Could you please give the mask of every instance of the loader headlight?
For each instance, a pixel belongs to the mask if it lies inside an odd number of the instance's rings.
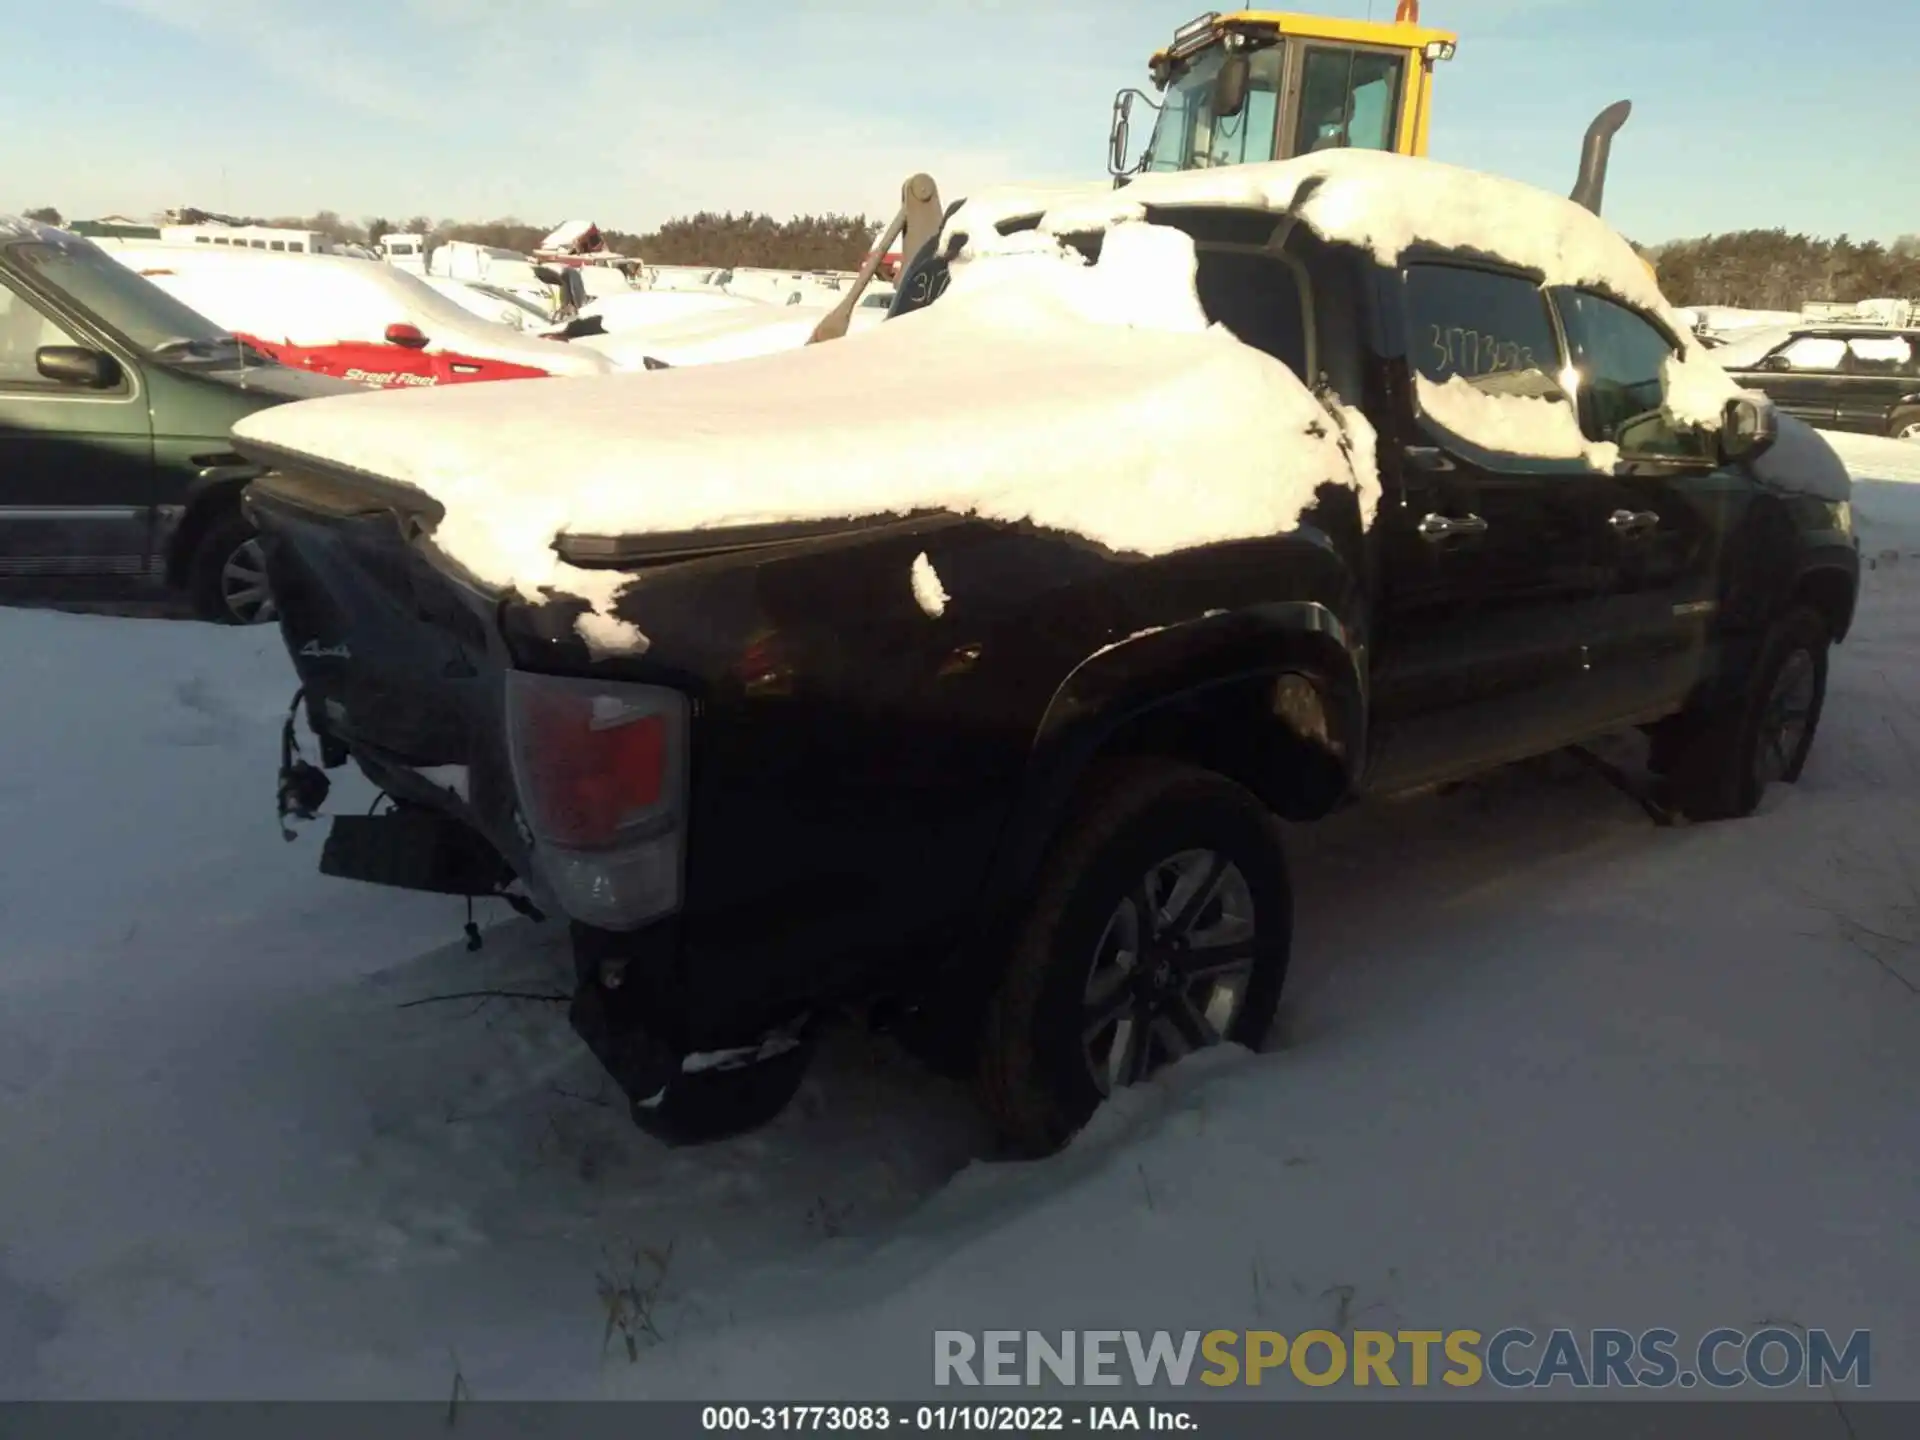
[[[1431,61],[1449,61],[1454,58],[1456,51],[1456,42],[1448,41],[1433,41],[1426,45],[1424,51],[1425,58]]]

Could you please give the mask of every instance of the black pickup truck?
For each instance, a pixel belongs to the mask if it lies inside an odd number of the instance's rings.
[[[1262,1040],[1287,973],[1292,904],[1280,829],[1363,797],[1419,789],[1637,726],[1652,737],[1649,768],[1671,812],[1698,821],[1749,815],[1770,782],[1796,780],[1815,737],[1831,647],[1849,632],[1860,576],[1844,470],[1819,438],[1752,396],[1730,400],[1719,423],[1694,429],[1667,419],[1662,376],[1680,337],[1602,288],[1560,286],[1476,251],[1415,246],[1396,264],[1266,210],[1196,203],[1151,212],[1194,240],[1197,293],[1208,316],[1299,375],[1335,427],[1355,411],[1370,420],[1380,490],[1369,520],[1357,487],[1326,486],[1292,528],[1145,557],[1037,526],[940,511],[680,533],[558,537],[554,548],[577,571],[613,572],[612,616],[638,622],[649,644],[610,651],[582,637],[583,600],[479,583],[435,542],[446,505],[415,487],[241,433],[239,447],[273,470],[248,493],[324,766],[356,762],[395,802],[385,815],[335,818],[321,866],[335,875],[459,894],[527,893],[571,923],[578,972],[573,1022],[652,1132],[682,1141],[725,1134],[770,1118],[793,1094],[821,1018],[857,1007],[890,1018],[930,1054],[965,1061],[1009,1146],[1033,1154],[1062,1145],[1108,1093],[1203,1045]],[[1618,464],[1488,447],[1426,413],[1419,378],[1517,392],[1569,384],[1587,440],[1618,445]],[[922,249],[900,286],[899,311],[941,301],[941,270],[964,243],[949,235]],[[324,798],[324,775],[291,752],[282,772],[283,807],[311,815]],[[920,603],[905,577],[923,564],[939,578],[937,603]],[[1443,339],[1500,335],[1488,350]]]

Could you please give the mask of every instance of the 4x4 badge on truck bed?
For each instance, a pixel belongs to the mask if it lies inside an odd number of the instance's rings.
[[[316,640],[308,640],[297,653],[302,657],[351,659],[350,648],[344,643],[332,646],[323,646]]]

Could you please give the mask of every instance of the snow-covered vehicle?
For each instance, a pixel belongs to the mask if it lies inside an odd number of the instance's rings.
[[[726,366],[540,387],[317,401],[249,419],[235,443],[272,472],[250,490],[321,763],[282,767],[283,809],[317,814],[328,768],[354,762],[395,801],[389,814],[335,816],[320,865],[328,874],[455,894],[525,892],[571,924],[578,979],[572,1020],[651,1131],[687,1140],[755,1124],[792,1096],[822,1016],[867,1004],[925,1050],[971,1067],[999,1131],[1023,1151],[1061,1144],[1109,1093],[1202,1046],[1263,1039],[1288,970],[1292,902],[1279,826],[1640,726],[1651,738],[1647,803],[1692,821],[1750,814],[1771,782],[1797,779],[1820,720],[1829,647],[1849,632],[1860,574],[1846,469],[1816,434],[1739,389],[1686,335],[1630,246],[1587,210],[1529,186],[1411,158],[1352,151],[1052,193],[983,195],[956,207],[908,265],[890,319],[864,335]]]
[[[109,251],[126,266],[281,362],[378,389],[425,387],[487,380],[607,374],[614,366],[605,356],[484,319],[436,291],[424,279],[392,266],[335,256],[264,253],[245,249],[120,245]]]
[[[580,311],[581,318],[599,319],[603,333],[613,334],[684,322],[696,316],[706,316],[728,311],[768,311],[774,309],[768,302],[714,288],[690,289],[658,289],[634,290],[624,294],[588,299]]]
[[[559,327],[551,307],[544,308],[522,294],[483,282],[456,280],[440,276],[422,275],[420,279],[431,288],[464,309],[483,318],[529,334],[548,336]]]

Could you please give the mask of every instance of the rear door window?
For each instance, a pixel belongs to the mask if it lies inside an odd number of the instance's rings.
[[[1418,374],[1441,386],[1458,377],[1487,393],[1566,399],[1557,377],[1560,366],[1559,346],[1543,291],[1533,282],[1520,276],[1461,265],[1422,263],[1408,267],[1405,288],[1410,362]]]
[[[1907,337],[1900,335],[1881,336],[1854,336],[1847,341],[1849,370],[1854,374],[1897,377],[1915,375],[1915,347]]]
[[[1206,245],[1197,245],[1196,290],[1207,318],[1223,325],[1241,341],[1276,358],[1304,380],[1312,379],[1308,306],[1304,279],[1294,262],[1272,252]]]

